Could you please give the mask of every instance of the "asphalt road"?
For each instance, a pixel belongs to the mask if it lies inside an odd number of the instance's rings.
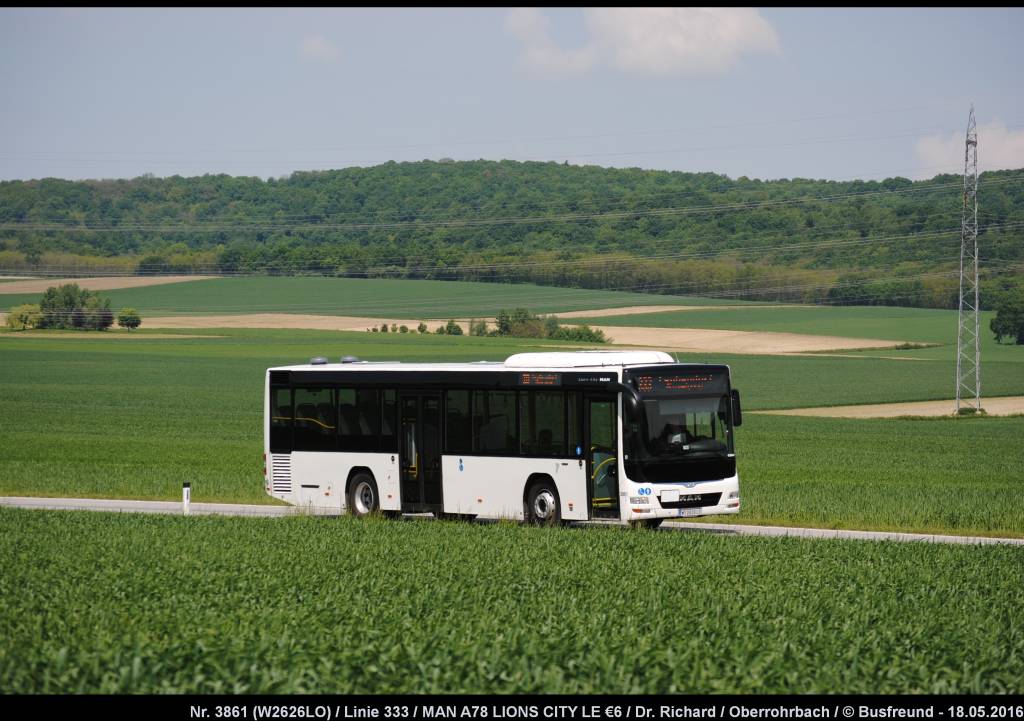
[[[669,520],[663,524],[662,529],[733,535],[742,535],[837,539],[964,544],[1002,544],[1024,546],[1024,539],[908,533],[864,531],[729,524],[698,523]],[[47,498],[37,497],[0,497],[0,505],[34,509],[83,510],[117,512],[183,514],[183,507],[180,502],[107,499]],[[316,511],[292,506],[207,503],[192,502],[190,506],[190,515],[213,515],[279,517],[294,515],[338,515],[333,512]],[[592,522],[607,524],[616,522]]]

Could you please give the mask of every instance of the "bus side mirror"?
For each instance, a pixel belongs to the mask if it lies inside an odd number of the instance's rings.
[[[733,415],[733,423],[734,427],[738,427],[742,425],[742,414],[739,390],[734,389],[731,391]]]

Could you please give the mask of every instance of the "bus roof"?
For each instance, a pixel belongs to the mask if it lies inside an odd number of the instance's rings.
[[[399,370],[407,371],[426,370],[468,371],[523,370],[610,368],[621,368],[633,366],[646,366],[676,363],[669,354],[659,351],[616,351],[597,350],[593,351],[520,353],[510,356],[504,361],[482,361],[463,363],[404,363],[397,361],[356,361],[307,364],[275,367],[267,370],[314,370],[341,370],[364,371]]]

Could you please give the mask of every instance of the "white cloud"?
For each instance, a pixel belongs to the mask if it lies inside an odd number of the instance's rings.
[[[722,7],[712,8],[591,8],[586,11],[586,24],[597,45],[609,58],[612,65],[622,70],[659,75],[721,73],[731,69],[742,54],[760,52],[779,53],[779,41],[774,29],[755,9]]]
[[[1024,130],[1010,130],[999,120],[978,127],[978,171],[1024,168]],[[945,135],[933,135],[920,138],[915,145],[915,154],[923,167],[918,175],[919,179],[932,177],[939,172],[962,172],[964,160],[965,142],[965,130]]]
[[[312,35],[303,39],[301,46],[301,54],[304,58],[316,61],[330,63],[338,61],[341,56],[340,50],[332,43],[320,35]]]
[[[591,69],[596,59],[594,49],[589,47],[573,50],[565,50],[558,47],[550,37],[548,18],[535,8],[517,8],[510,11],[505,19],[505,29],[523,42],[523,60],[526,65],[536,70],[572,73],[582,72]]]
[[[589,70],[600,61],[624,71],[656,75],[721,73],[730,70],[744,53],[779,53],[779,41],[774,29],[754,8],[592,8],[584,11],[588,41],[582,49],[570,50],[561,49],[550,37],[548,18],[535,8],[517,8],[506,15],[505,28],[523,43],[523,58],[527,65],[536,69],[578,72]]]

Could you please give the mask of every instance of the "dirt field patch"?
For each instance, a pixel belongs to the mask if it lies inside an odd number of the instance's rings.
[[[702,329],[668,328],[647,328],[616,326],[593,326],[615,340],[615,344],[645,345],[663,349],[683,351],[770,355],[832,350],[849,350],[865,348],[888,348],[900,345],[901,341],[811,335],[790,333]]]
[[[954,414],[955,401],[951,400],[919,402],[826,407],[765,411],[748,411],[752,413],[778,415],[792,415],[849,418],[892,418],[904,416],[950,416]],[[1002,416],[1024,413],[1024,396],[982,398],[982,407],[989,416]]]
[[[0,284],[0,294],[33,293],[46,291],[49,287],[69,283],[76,283],[82,288],[90,290],[107,290],[148,286],[216,278],[219,276],[197,275],[180,275],[176,276],[162,276],[156,277],[130,276],[80,278],[68,278],[36,279],[7,282]]]
[[[566,319],[596,317],[612,317],[616,316],[677,311],[709,311],[790,307],[799,307],[794,305],[766,305],[762,306],[750,305],[652,305],[650,306],[632,306],[589,310],[573,311],[561,313],[551,313],[561,319]]]
[[[699,310],[707,310],[711,308],[720,308],[720,306],[691,306],[669,305],[654,305],[650,306],[633,306],[598,309],[551,313],[561,319],[596,317],[606,317],[674,311]]]
[[[614,327],[598,327],[614,340],[614,345],[642,346],[671,350],[707,353],[780,354],[828,350],[848,350],[864,348],[885,348],[900,345],[902,341],[893,341],[784,333],[695,329]],[[420,321],[416,319],[393,319],[277,313],[262,314],[145,317],[146,328],[282,328],[349,331],[361,331],[384,324],[405,325],[414,331]],[[431,331],[447,321],[426,320]],[[460,321],[463,331],[468,332],[468,323]]]

